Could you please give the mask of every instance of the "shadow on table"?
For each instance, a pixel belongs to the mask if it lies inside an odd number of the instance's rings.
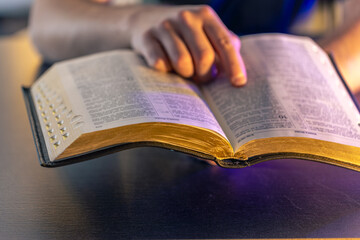
[[[149,148],[140,148],[126,151],[91,161],[62,168],[58,172],[58,179],[63,182],[67,192],[72,196],[79,209],[66,210],[57,214],[67,214],[80,215],[78,224],[83,236],[105,238],[229,238],[314,237],[360,237],[360,232],[349,232],[348,226],[357,225],[360,230],[360,190],[359,186],[360,176],[357,172],[319,163],[297,160],[276,160],[243,169],[226,169],[214,166],[210,166],[181,154],[161,149]]]

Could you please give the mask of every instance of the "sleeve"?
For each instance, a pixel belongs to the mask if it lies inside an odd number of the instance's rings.
[[[213,7],[227,27],[239,35],[263,32],[281,32],[286,33],[296,16],[304,7],[313,5],[317,0],[274,0],[270,1],[258,0],[243,0],[239,1],[231,0],[212,0],[210,5]]]

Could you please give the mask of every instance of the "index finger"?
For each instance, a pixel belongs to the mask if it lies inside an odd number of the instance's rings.
[[[225,70],[233,85],[238,87],[244,85],[247,81],[245,66],[243,60],[241,56],[239,47],[236,47],[234,42],[232,40],[232,33],[222,24],[221,20],[216,18],[212,18],[204,23],[204,31],[208,36],[211,43],[220,57],[221,64]]]

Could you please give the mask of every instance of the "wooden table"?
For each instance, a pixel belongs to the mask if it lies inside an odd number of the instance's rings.
[[[192,238],[271,238],[294,237],[360,237],[360,173],[345,169],[320,163],[298,160],[276,160],[243,169],[226,169],[210,166],[181,154],[161,149],[145,148],[129,150],[94,160],[55,169],[47,169],[39,166],[20,88],[21,84],[30,84],[35,77],[40,60],[31,47],[25,33],[0,39],[0,128],[0,239],[67,239]]]

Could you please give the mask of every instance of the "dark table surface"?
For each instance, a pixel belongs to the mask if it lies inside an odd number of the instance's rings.
[[[227,169],[211,166],[182,154],[155,148],[141,148],[129,150],[90,161],[54,169],[47,169],[39,166],[20,88],[21,84],[30,84],[36,74],[40,61],[31,48],[25,32],[14,36],[0,39],[0,130],[0,239],[70,239],[189,238],[258,238],[333,237],[360,237],[360,173],[334,166],[308,161],[288,159],[271,161],[243,169]]]

